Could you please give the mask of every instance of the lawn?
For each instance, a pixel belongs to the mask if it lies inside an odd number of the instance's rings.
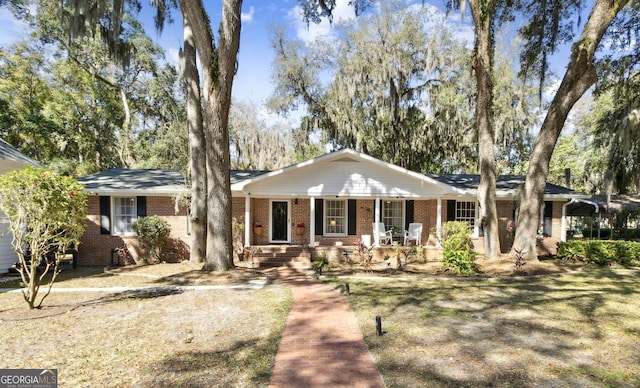
[[[349,283],[350,292],[349,299],[374,360],[388,387],[503,386],[507,387],[554,386],[605,387],[640,387],[640,271],[636,269],[586,267],[581,271],[569,274],[518,279],[501,279],[419,280],[412,276],[401,278],[332,277],[325,279],[343,291],[345,282]],[[376,315],[381,316],[383,336],[376,335]]]
[[[275,355],[292,301],[291,291],[278,285],[270,285],[260,290],[230,290],[162,291],[158,289],[114,293],[92,292],[79,293],[73,292],[53,293],[46,299],[42,310],[30,311],[19,293],[0,293],[0,354],[5,355],[0,362],[0,368],[58,368],[60,387],[104,386],[173,387],[181,386],[198,387],[224,386],[245,387],[268,386]],[[100,269],[81,268],[63,273],[57,287],[83,287],[144,286],[202,284],[237,284],[252,277],[251,271],[239,270],[229,274],[208,276],[187,266],[163,265],[119,270],[115,273],[105,273]],[[265,278],[254,272],[253,277]]]
[[[586,267],[552,275],[512,278],[447,278],[413,271],[345,276],[349,271],[334,271],[322,278],[342,291],[348,281],[350,293],[348,297],[371,353],[387,387],[528,387],[537,386],[640,387],[640,270],[617,267]],[[42,310],[30,311],[19,293],[0,293],[0,353],[4,355],[0,368],[58,368],[61,386],[209,387],[214,386],[253,387],[268,385],[277,347],[292,301],[291,291],[271,281],[261,290],[220,289],[191,291],[151,289],[126,292],[51,293]],[[223,274],[204,274],[187,263],[122,268],[112,271],[86,268],[64,271],[56,288],[87,287],[241,284],[252,279],[266,279],[262,274],[242,268]],[[383,335],[377,337],[375,316],[381,316]]]

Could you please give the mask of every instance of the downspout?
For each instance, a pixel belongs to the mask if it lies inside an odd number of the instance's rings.
[[[245,195],[245,206],[244,225],[245,223],[244,232],[244,247],[248,247],[252,244],[250,242],[251,224],[252,226],[251,219],[251,199],[249,195]]]

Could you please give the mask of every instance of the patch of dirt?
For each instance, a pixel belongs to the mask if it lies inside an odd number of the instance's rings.
[[[322,273],[329,275],[362,275],[394,277],[412,276],[423,277],[462,277],[448,272],[443,268],[442,261],[438,260],[417,261],[411,260],[399,269],[396,260],[386,261],[377,261],[373,263],[369,272],[365,271],[362,265],[358,263],[334,267]],[[479,273],[474,277],[503,277],[549,275],[573,272],[579,269],[580,265],[559,262],[555,260],[526,261],[520,271],[516,271],[515,258],[508,255],[502,255],[493,259],[487,259],[483,256],[477,257],[476,262],[479,266]]]
[[[109,269],[108,273],[117,275],[130,276],[150,277],[155,279],[159,282],[167,282],[171,284],[182,285],[201,285],[234,284],[245,283],[253,279],[260,278],[264,278],[263,274],[254,269],[240,267],[236,267],[231,270],[222,272],[208,272],[202,271],[203,264],[197,264],[186,261],[179,263],[165,263],[149,265],[139,265],[119,267]]]

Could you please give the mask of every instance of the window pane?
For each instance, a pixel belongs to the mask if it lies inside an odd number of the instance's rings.
[[[325,212],[325,234],[330,235],[342,235],[346,234],[346,201],[342,200],[325,200],[324,208]]]
[[[471,227],[474,227],[475,223],[475,202],[456,202],[456,221],[463,221],[468,222]]]
[[[394,228],[396,234],[401,234],[404,229],[404,222],[403,201],[384,201],[382,205],[382,222],[384,223],[387,230]]]
[[[113,235],[131,235],[135,233],[132,228],[132,224],[137,218],[137,212],[136,197],[116,197],[114,200],[114,228]]]

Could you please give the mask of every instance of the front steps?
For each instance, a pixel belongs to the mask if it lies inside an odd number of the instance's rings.
[[[264,268],[277,267],[285,265],[291,266],[297,268],[305,269],[311,267],[311,253],[308,247],[283,245],[272,245],[268,246],[255,246],[245,249],[245,252],[249,251],[251,253],[245,255],[245,261],[250,268]]]

